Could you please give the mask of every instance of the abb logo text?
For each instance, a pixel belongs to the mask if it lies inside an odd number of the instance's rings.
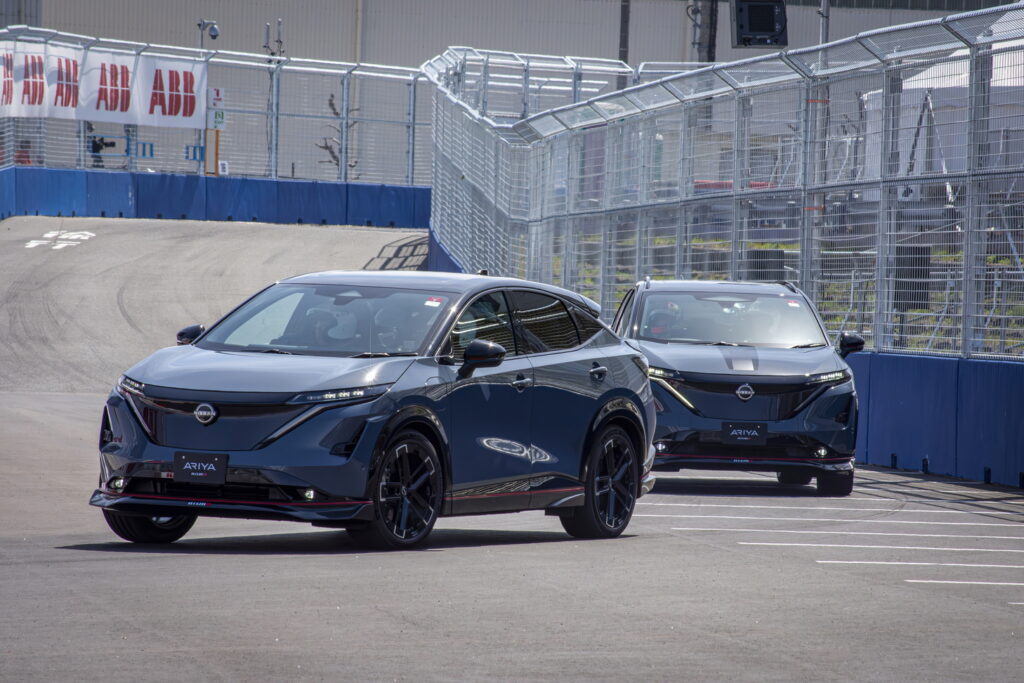
[[[77,60],[69,58],[57,58],[57,79],[53,105],[57,107],[76,108],[78,104],[79,94],[79,64]]]
[[[44,101],[45,89],[45,73],[43,56],[24,55],[24,68],[22,82],[21,104],[31,106],[42,105]]]
[[[2,57],[2,90],[0,90],[0,105],[4,106],[13,104],[14,76],[13,53],[5,53]]]
[[[127,112],[130,106],[131,98],[130,80],[131,76],[129,68],[125,65],[109,64],[103,63],[101,66],[99,87],[96,104],[96,110]]]
[[[195,77],[190,71],[166,70],[167,74],[165,87],[164,69],[155,69],[148,114],[158,113],[167,116],[193,117],[196,108]]]

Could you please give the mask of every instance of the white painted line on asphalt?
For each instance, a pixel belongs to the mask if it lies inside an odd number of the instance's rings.
[[[1011,527],[1024,529],[1024,524],[1010,522],[1004,523],[980,522],[937,522],[922,520],[895,520],[855,519],[815,518],[762,517],[719,515],[686,515],[648,514],[634,514],[634,517],[651,517],[743,520],[770,521],[826,522],[845,523],[900,524],[911,525],[968,526],[995,527]],[[1019,539],[1024,540],[1023,534]]]
[[[747,542],[739,541],[738,545],[797,547],[836,548],[863,549],[907,550],[966,552],[1024,553],[1024,550],[1017,549],[960,548],[946,547],[903,546],[877,545],[835,544],[813,543],[793,543],[771,542]]]
[[[1018,582],[994,582],[972,581],[933,580],[923,580],[905,579],[905,582],[913,583],[934,584],[947,584],[970,585],[1005,586],[1024,586],[1024,583]]]
[[[993,536],[938,534],[920,534],[893,532],[830,531],[806,530],[756,529],[745,528],[672,528],[673,531],[702,531],[725,532],[760,533],[814,534],[823,535],[860,535],[935,538],[986,539],[1023,541],[1024,537],[1014,536]]]
[[[972,563],[954,563],[920,562],[880,561],[869,561],[857,560],[853,561],[835,560],[816,560],[815,563],[828,564],[861,565],[896,565],[919,566],[941,566],[954,567],[977,568],[995,568],[1018,569],[1024,569],[1024,565],[970,564]]]
[[[1013,515],[1024,515],[1024,512],[1007,511],[1003,512],[992,510],[983,512],[964,510],[939,510],[921,509],[887,508],[808,506],[747,505],[700,503],[668,503],[640,501],[637,505],[665,506],[676,507],[739,508],[785,510],[809,510],[832,511],[870,512],[917,513],[975,514],[990,513]]]

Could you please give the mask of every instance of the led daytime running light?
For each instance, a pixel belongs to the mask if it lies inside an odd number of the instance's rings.
[[[835,371],[833,372],[824,373],[812,376],[808,379],[808,383],[815,384],[836,382],[840,382],[848,380],[851,377],[847,371]]]
[[[673,371],[655,367],[652,366],[648,368],[648,373],[649,377],[660,378],[670,378],[674,377],[675,373]]]
[[[137,395],[144,395],[145,384],[134,380],[126,376],[122,375],[118,381],[117,388],[120,394],[129,393]]]
[[[314,403],[342,401],[357,401],[382,395],[389,389],[390,385],[377,385],[367,387],[351,388],[299,394],[292,398],[288,403]]]

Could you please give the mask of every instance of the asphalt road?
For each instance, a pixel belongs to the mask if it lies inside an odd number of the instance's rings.
[[[878,470],[861,470],[851,498],[818,499],[812,487],[781,488],[764,474],[689,473],[662,477],[622,539],[582,542],[566,537],[556,519],[534,513],[440,520],[428,549],[401,553],[370,553],[353,548],[344,533],[288,523],[202,519],[182,541],[164,548],[145,548],[117,540],[86,501],[95,484],[98,419],[105,392],[120,370],[154,348],[171,342],[179,326],[210,321],[259,285],[294,272],[360,266],[401,233],[389,230],[156,223],[66,221],[63,228],[21,218],[0,223],[0,478],[7,486],[0,504],[0,681],[185,680],[415,680],[1018,681],[1024,656],[1024,498],[1019,490]],[[96,234],[75,247],[23,246],[56,228]]]

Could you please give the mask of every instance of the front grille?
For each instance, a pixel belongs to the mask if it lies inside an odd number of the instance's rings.
[[[248,450],[254,448],[269,435],[310,407],[305,405],[269,404],[220,403],[216,401],[180,401],[132,395],[131,399],[151,439],[160,445],[178,448],[206,450]],[[216,420],[207,425],[200,423],[193,414],[197,406],[207,402],[215,407],[218,413]]]
[[[147,494],[179,498],[208,499],[216,499],[260,503],[288,503],[305,501],[302,493],[304,489],[268,484],[249,484],[229,483],[219,486],[209,486],[177,482],[165,479],[133,478],[125,492],[129,494]]]
[[[731,378],[721,380],[695,379],[666,379],[670,386],[686,398],[702,416],[719,419],[770,420],[784,420],[793,417],[818,392],[824,388],[820,385],[809,385],[805,382],[790,382],[770,383],[745,381],[743,377]],[[754,392],[754,396],[745,402],[736,395],[738,388],[748,383]]]

